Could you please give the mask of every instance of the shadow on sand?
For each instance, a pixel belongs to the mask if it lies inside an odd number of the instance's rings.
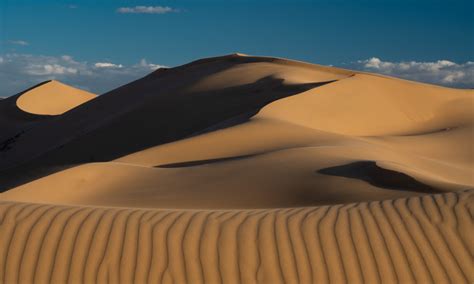
[[[403,173],[391,170],[385,169],[377,165],[375,161],[360,161],[352,163],[318,170],[318,173],[329,175],[362,180],[374,186],[387,189],[413,191],[427,193],[436,193],[441,191],[426,184],[420,182],[408,175]]]

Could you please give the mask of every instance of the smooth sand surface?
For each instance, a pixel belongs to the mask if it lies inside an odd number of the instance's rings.
[[[247,283],[406,282],[469,283],[474,281],[473,207],[474,171],[474,91],[445,88],[383,76],[281,59],[236,54],[199,60],[176,68],[160,69],[141,79],[99,96],[69,97],[56,105],[33,108],[41,97],[52,98],[68,88],[56,82],[40,94],[26,92],[16,109],[35,117],[33,126],[26,128],[17,120],[10,119],[0,126],[8,131],[6,147],[0,146],[0,214],[0,281],[25,282],[109,282]],[[42,112],[50,112],[46,119],[37,119]],[[0,118],[9,114],[1,109]]]
[[[52,80],[20,95],[16,101],[18,108],[29,113],[43,115],[57,115],[65,113],[67,111],[96,97],[94,94],[75,88],[69,86],[57,81]]]

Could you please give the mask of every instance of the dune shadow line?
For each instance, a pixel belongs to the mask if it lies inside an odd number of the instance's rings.
[[[216,163],[230,161],[239,160],[255,156],[255,154],[248,154],[250,155],[245,155],[229,157],[210,159],[199,160],[189,161],[174,163],[164,164],[155,166],[155,168],[175,168],[190,167]]]
[[[348,164],[326,168],[318,170],[318,173],[329,175],[362,180],[374,186],[387,189],[396,190],[401,190],[428,193],[435,193],[440,192],[439,190],[426,184],[420,182],[408,175],[404,173],[383,168],[377,165],[375,161],[359,161]]]

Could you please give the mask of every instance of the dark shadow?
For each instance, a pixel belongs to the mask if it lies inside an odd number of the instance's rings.
[[[190,167],[209,164],[230,161],[239,160],[255,156],[256,155],[252,154],[250,155],[245,155],[230,157],[219,158],[213,159],[200,160],[188,161],[176,163],[164,164],[156,166],[154,167],[157,168],[173,168]]]
[[[38,120],[45,119],[52,117],[52,115],[48,115],[38,114],[29,113],[20,109],[17,105],[17,100],[24,94],[47,83],[51,82],[51,80],[47,80],[25,90],[21,92],[6,98],[0,101],[0,111],[2,114],[4,116],[17,121],[25,121],[25,122]]]
[[[79,165],[68,165],[45,167],[36,167],[36,165],[24,165],[21,167],[10,169],[0,172],[0,193],[16,187],[33,181],[56,173],[67,169],[72,168]]]
[[[47,115],[34,114],[21,110],[17,105],[17,101],[20,96],[34,89],[51,81],[45,81],[15,95],[0,100],[0,144],[1,144],[10,139],[15,139],[19,132],[23,132],[28,129],[36,125],[40,122],[46,121],[53,116]]]
[[[361,161],[343,165],[326,168],[318,170],[318,173],[329,175],[362,180],[374,186],[387,189],[398,190],[413,191],[427,193],[435,193],[440,191],[430,186],[420,182],[408,175],[403,173],[379,167],[374,161]]]

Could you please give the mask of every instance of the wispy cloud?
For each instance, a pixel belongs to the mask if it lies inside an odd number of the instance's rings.
[[[76,9],[79,7],[77,6],[79,5],[72,4],[68,5],[68,8],[71,9]]]
[[[157,14],[176,13],[180,11],[177,9],[166,6],[136,6],[134,7],[122,7],[117,9],[118,14],[119,13],[126,14]]]
[[[24,46],[28,46],[30,44],[26,41],[22,40],[9,40],[8,43],[14,45]]]
[[[123,65],[121,64],[116,64],[108,62],[98,62],[93,65],[97,68],[123,68]]]
[[[92,63],[81,61],[77,61],[72,57],[67,55],[61,56],[43,56],[23,54],[5,54],[0,56],[0,97],[13,95],[19,92],[43,81],[53,79],[61,81],[65,83],[100,94],[142,77],[151,72],[159,68],[164,66],[147,62],[144,58],[134,65],[125,65],[109,62],[100,62]]]
[[[397,62],[384,61],[376,57],[372,57],[372,58],[351,63],[348,67],[350,68],[389,75],[417,81],[453,87],[466,88],[474,88],[474,62],[468,61],[464,63],[457,63],[447,60],[441,60],[430,62],[407,61]]]

